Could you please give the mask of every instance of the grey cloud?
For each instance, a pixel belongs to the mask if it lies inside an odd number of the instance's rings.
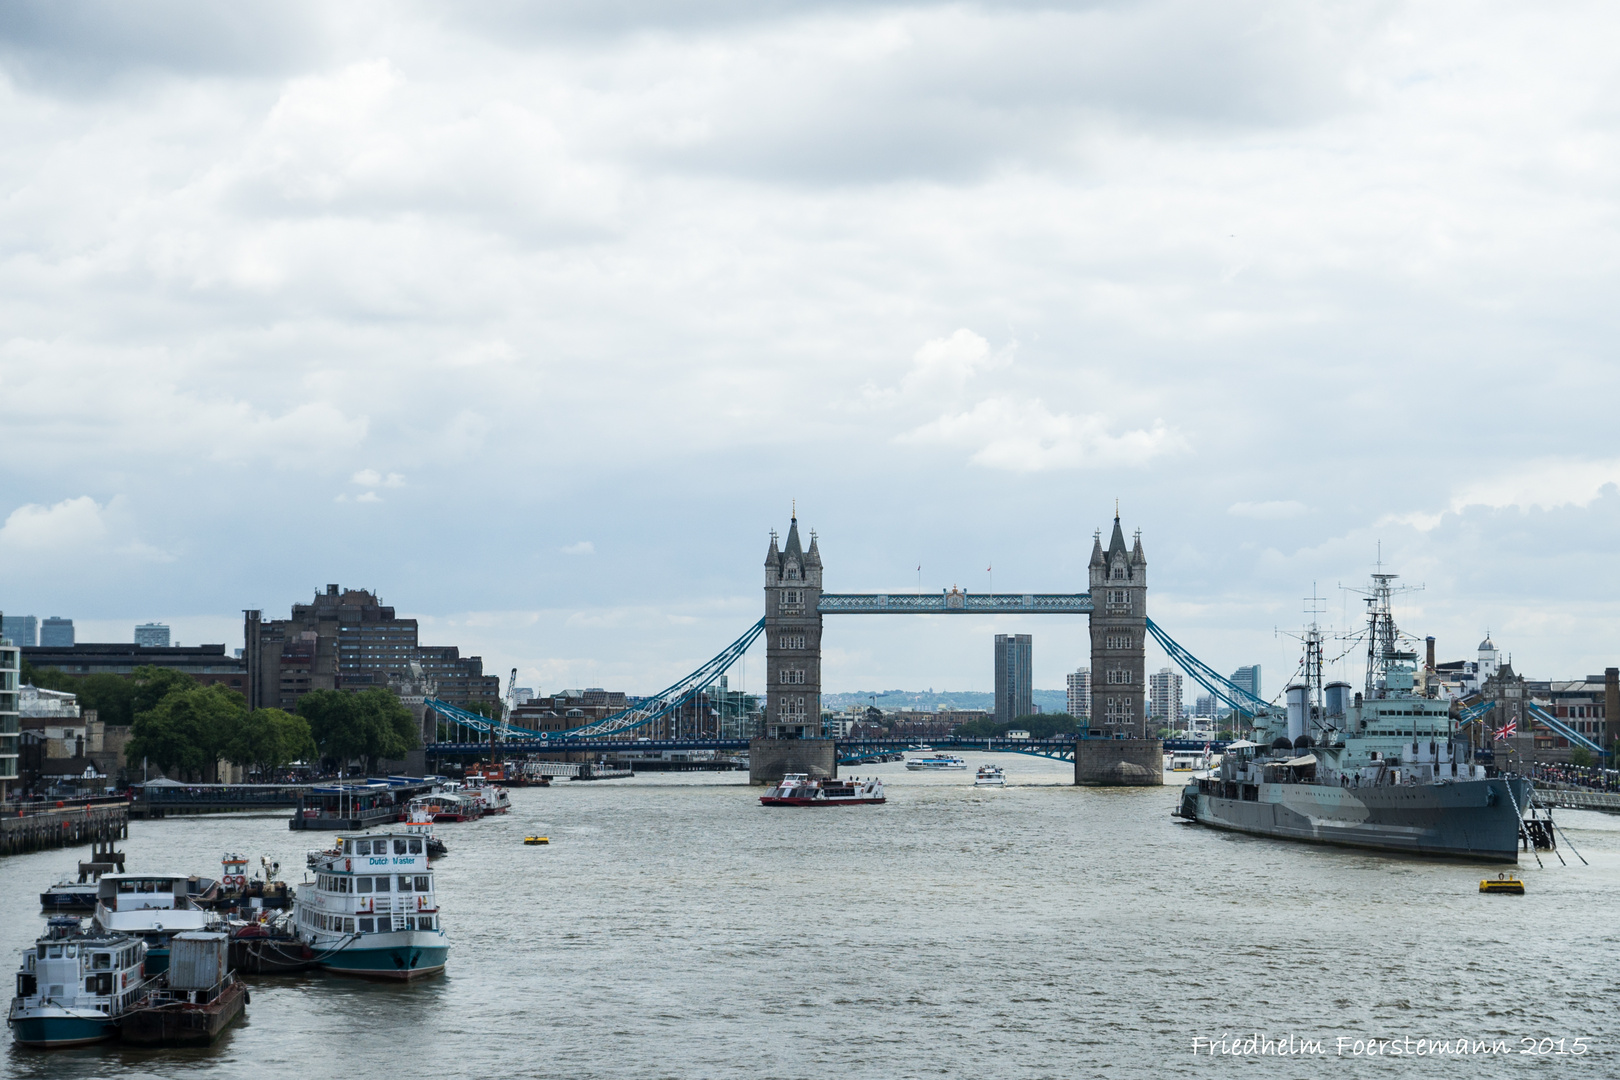
[[[321,33],[313,5],[302,0],[258,4],[246,3],[216,4],[201,0],[151,0],[139,4],[104,0],[11,0],[0,6],[0,67],[21,84],[72,95],[99,92],[141,73],[167,72],[185,75],[248,75],[279,74],[298,69],[320,55]]]

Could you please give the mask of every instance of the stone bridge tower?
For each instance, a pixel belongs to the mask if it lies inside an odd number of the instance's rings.
[[[814,532],[807,552],[802,550],[795,512],[784,545],[779,549],[774,529],[765,564],[766,709],[764,734],[767,739],[820,739],[820,669],[822,618],[816,607],[822,591],[822,565]]]
[[[1138,530],[1132,547],[1127,549],[1117,510],[1109,546],[1105,553],[1097,532],[1089,566],[1089,582],[1094,611],[1090,617],[1092,689],[1091,733],[1111,738],[1139,739],[1148,738],[1145,710],[1146,562]]]

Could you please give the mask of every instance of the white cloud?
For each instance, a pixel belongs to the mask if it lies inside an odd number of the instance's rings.
[[[583,540],[567,546],[560,548],[561,553],[572,556],[593,555],[595,551],[593,541]]]
[[[971,451],[970,461],[983,466],[1019,472],[1145,465],[1158,457],[1184,448],[1185,440],[1158,420],[1149,428],[1110,434],[1105,416],[1053,413],[1040,400],[989,398],[967,412],[943,416],[895,438],[901,444],[957,446]]]
[[[101,506],[87,495],[64,500],[50,506],[27,504],[11,512],[0,531],[0,546],[21,552],[55,552],[101,545],[107,539],[109,530]]]
[[[359,503],[379,503],[383,501],[380,495],[373,491],[367,491],[360,494],[356,497],[355,501]]]
[[[358,485],[369,487],[376,487],[383,481],[380,473],[372,469],[362,469],[352,476],[352,482]]]
[[[1308,513],[1309,509],[1305,504],[1290,500],[1280,501],[1244,502],[1233,503],[1227,510],[1230,515],[1260,520],[1282,520],[1297,517]]]
[[[1410,525],[1424,531],[1437,527],[1447,513],[1458,514],[1472,508],[1532,510],[1590,506],[1610,487],[1620,486],[1620,459],[1569,459],[1543,458],[1473,481],[1456,491],[1444,510],[1387,515],[1383,520]]]

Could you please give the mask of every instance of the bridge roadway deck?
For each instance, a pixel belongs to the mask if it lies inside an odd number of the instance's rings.
[[[1064,594],[975,594],[954,591],[935,594],[920,593],[894,594],[820,594],[816,609],[819,614],[1088,614],[1094,610],[1090,593]]]
[[[513,738],[494,744],[504,752],[537,753],[595,753],[690,750],[740,751],[748,749],[750,740],[741,738],[725,739],[696,739],[692,738],[635,740],[604,738]],[[1050,754],[1055,751],[1073,751],[1074,738],[1030,739],[949,737],[935,740],[901,739],[836,739],[836,750],[841,757],[860,752],[875,753],[904,751],[924,744],[940,750],[975,750]],[[429,754],[481,754],[490,752],[490,742],[436,742],[425,747]],[[1165,740],[1165,751],[1200,752],[1207,746],[1217,753],[1224,749],[1225,743],[1179,740]]]

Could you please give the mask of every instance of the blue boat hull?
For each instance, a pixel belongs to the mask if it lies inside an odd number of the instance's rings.
[[[430,977],[442,973],[450,949],[442,932],[399,931],[391,933],[361,936],[350,945],[324,955],[319,963],[322,968],[335,973],[375,979],[406,980]],[[317,943],[312,948],[321,949]]]
[[[117,1027],[111,1019],[104,1016],[46,1015],[12,1016],[11,1023],[13,1038],[18,1044],[40,1048],[55,1048],[85,1045],[110,1039],[117,1034]]]

